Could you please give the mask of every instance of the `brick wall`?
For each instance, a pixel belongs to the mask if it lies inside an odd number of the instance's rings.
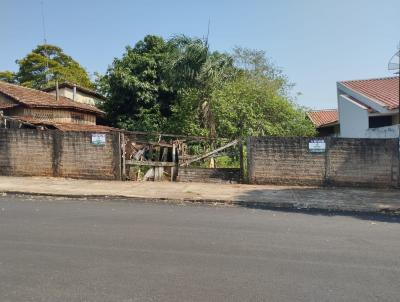
[[[33,130],[7,129],[0,129],[0,175],[35,176],[52,176],[53,174],[54,166],[52,160],[54,136],[49,132]]]
[[[119,133],[114,133],[106,134],[106,144],[103,146],[96,146],[91,143],[91,133],[81,132],[44,131],[25,129],[0,129],[0,175],[27,176],[48,176],[95,179],[110,179],[108,180],[120,179]]]
[[[214,169],[208,168],[195,168],[179,167],[177,180],[181,182],[195,182],[218,183],[236,183],[240,182],[240,169],[230,168],[218,168]]]
[[[330,185],[357,186],[386,187],[396,187],[399,183],[398,173],[399,167],[399,143],[397,139],[359,139],[337,138],[324,138],[327,150],[323,153],[310,153],[309,148],[310,138],[287,138],[265,137],[254,137],[248,139],[248,167],[250,183],[259,184],[269,184]]]
[[[387,186],[396,186],[398,182],[399,154],[399,143],[397,139],[355,139],[331,138],[329,141],[329,146],[327,166],[327,177],[326,181],[330,184],[337,185]]]

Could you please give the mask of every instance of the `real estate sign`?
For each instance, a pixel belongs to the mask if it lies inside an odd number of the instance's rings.
[[[322,153],[326,151],[326,144],[325,140],[321,139],[314,139],[309,142],[309,151],[312,153]]]
[[[93,133],[92,136],[91,140],[92,144],[97,145],[99,146],[107,144],[106,143],[106,134],[99,134]]]

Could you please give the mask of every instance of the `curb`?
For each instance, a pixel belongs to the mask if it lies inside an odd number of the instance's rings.
[[[400,217],[400,208],[376,208],[366,207],[362,208],[358,207],[342,207],[335,205],[316,206],[315,204],[311,205],[303,203],[279,202],[251,202],[243,200],[231,200],[209,199],[203,199],[185,198],[181,199],[173,198],[155,198],[132,196],[118,195],[90,194],[92,195],[76,194],[44,193],[32,192],[8,191],[0,191],[0,198],[2,194],[16,196],[20,195],[25,196],[35,196],[54,197],[67,198],[90,199],[104,199],[118,201],[138,202],[171,203],[177,204],[182,203],[217,205],[227,205],[246,208],[270,210],[296,212],[303,213],[307,212],[334,214],[352,215],[356,214],[361,215],[380,215]]]

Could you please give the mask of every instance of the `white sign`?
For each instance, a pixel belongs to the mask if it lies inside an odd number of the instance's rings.
[[[325,141],[321,139],[322,140],[311,140],[309,143],[309,151],[313,153],[322,153],[326,151],[326,145]]]
[[[106,134],[97,134],[93,133],[92,135],[92,139],[91,140],[92,144],[97,145],[105,145],[106,141]]]

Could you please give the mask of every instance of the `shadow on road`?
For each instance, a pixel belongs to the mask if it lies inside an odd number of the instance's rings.
[[[269,189],[256,189],[245,193],[236,198],[235,204],[243,207],[288,212],[301,213],[311,215],[336,216],[347,216],[359,219],[395,223],[400,223],[400,190],[392,189],[339,188],[335,187],[314,188],[304,187],[290,188],[280,187]]]

